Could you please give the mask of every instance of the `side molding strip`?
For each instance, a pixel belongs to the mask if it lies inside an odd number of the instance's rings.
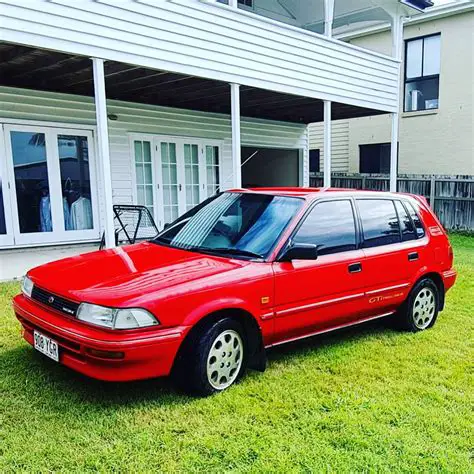
[[[348,327],[355,326],[367,322],[395,314],[396,311],[393,311],[385,313],[379,315],[367,318],[357,321],[337,326],[330,328],[319,330],[309,334],[281,341],[265,346],[265,348],[269,348],[299,340],[315,336],[317,335],[334,331]]]

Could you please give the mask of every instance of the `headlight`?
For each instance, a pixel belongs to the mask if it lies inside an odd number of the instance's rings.
[[[115,309],[87,303],[82,303],[79,307],[76,315],[78,319],[89,323],[113,329],[129,329],[152,326],[159,324],[158,320],[149,312],[143,309],[138,308],[122,309]]]
[[[31,298],[32,291],[34,286],[32,280],[27,276],[26,275],[23,279],[22,284],[22,293],[27,296]]]

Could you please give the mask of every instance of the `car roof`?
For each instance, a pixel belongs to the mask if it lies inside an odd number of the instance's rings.
[[[359,190],[347,188],[321,187],[264,187],[260,188],[236,189],[228,190],[231,192],[248,192],[262,194],[268,194],[278,196],[286,196],[301,197],[309,200],[329,196],[351,196],[368,197],[372,196],[383,197],[394,197],[402,195],[413,197],[412,195],[408,194],[385,192],[381,191]]]

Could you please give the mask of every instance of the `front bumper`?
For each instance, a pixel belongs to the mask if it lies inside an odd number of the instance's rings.
[[[110,331],[92,327],[51,311],[22,295],[17,295],[13,301],[13,307],[16,315],[23,327],[23,333],[24,339],[33,346],[33,331],[36,330],[55,340],[59,346],[59,362],[70,368],[93,378],[108,381],[127,381],[165,376],[170,374],[178,350],[189,328],[185,326],[168,329],[133,331]],[[123,353],[123,359],[110,359],[103,357],[95,357],[87,352],[91,349],[98,351],[119,352]]]

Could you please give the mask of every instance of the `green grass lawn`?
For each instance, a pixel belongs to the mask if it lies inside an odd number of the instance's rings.
[[[176,392],[166,379],[124,384],[106,384],[82,377],[35,352],[20,338],[20,328],[10,308],[11,297],[20,289],[18,284],[0,284],[0,472],[17,470],[32,471],[205,471],[298,472],[302,471],[331,472],[368,471],[405,472],[412,471],[473,472],[473,389],[474,238],[452,236],[459,279],[447,298],[447,306],[434,328],[419,334],[399,333],[388,328],[381,322],[287,346],[270,352],[268,370],[263,374],[252,372],[237,385],[225,393],[205,399],[194,399]]]

